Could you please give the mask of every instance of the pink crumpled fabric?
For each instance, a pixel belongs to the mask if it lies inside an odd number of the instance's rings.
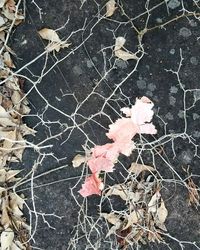
[[[98,146],[100,145],[95,146],[92,150],[92,155],[87,163],[93,175],[87,178],[80,191],[80,194],[85,197],[93,193],[99,194],[102,192],[98,185],[102,184],[96,176],[100,171],[109,172],[113,172],[114,164],[116,163],[120,153],[129,157],[135,147],[133,140],[132,142],[133,137],[137,134],[156,134],[157,132],[154,125],[151,122],[154,113],[152,109],[154,105],[152,101],[148,98],[144,96],[140,99],[136,98],[136,103],[130,108],[122,108],[121,111],[127,116],[116,120],[117,121],[109,126],[109,132],[105,135],[114,142],[108,143],[104,145]],[[90,190],[87,192],[87,188]]]
[[[99,195],[100,195],[102,190],[104,187],[104,185],[102,181],[98,176],[98,174],[92,174],[91,176],[87,177],[84,184],[82,184],[82,187],[80,191],[79,189],[79,193],[84,197],[86,197],[94,194]]]

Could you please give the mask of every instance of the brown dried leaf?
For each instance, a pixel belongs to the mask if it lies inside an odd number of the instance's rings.
[[[117,222],[116,224],[111,227],[106,235],[106,238],[110,236],[111,235],[116,233],[116,229],[117,231],[121,226],[122,223],[121,222]]]
[[[157,210],[157,215],[159,222],[159,223],[163,224],[165,221],[168,215],[168,211],[165,206],[163,199],[161,199],[161,204],[160,206]]]
[[[36,131],[33,129],[29,128],[26,124],[21,124],[23,125],[20,125],[19,129],[21,133],[23,136],[28,135],[35,135]]]
[[[4,63],[10,68],[15,68],[15,65],[14,65],[10,55],[9,52],[5,52],[4,55]]]
[[[5,198],[3,198],[2,201],[2,208],[1,208],[2,210],[1,223],[4,227],[5,229],[9,227],[12,223],[11,224],[10,218],[8,214],[8,200]]]
[[[2,14],[8,19],[12,21],[15,20],[15,25],[19,24],[18,21],[19,21],[21,22],[24,18],[24,16],[18,13],[16,14],[15,12],[11,12],[8,7],[4,8],[3,9]]]
[[[140,164],[133,162],[128,170],[128,172],[130,172],[136,174],[138,176],[141,172],[146,171],[152,172],[155,171],[155,168],[152,167],[147,165]]]
[[[18,110],[20,109],[20,105],[21,95],[19,91],[13,91],[13,93],[11,97],[11,99],[14,105],[15,105],[15,109]]]
[[[115,7],[116,3],[116,1],[114,0],[109,0],[106,4],[106,17],[111,17],[114,13],[116,9],[116,5]]]
[[[137,210],[135,210],[125,217],[127,217],[127,223],[123,229],[124,230],[125,230],[134,224],[138,223],[139,220],[141,220],[139,219],[143,217],[143,213],[144,213],[143,209],[140,209],[136,211]]]
[[[7,154],[15,143],[16,139],[16,130],[11,131],[7,132],[7,133],[6,137],[3,143],[3,144],[2,148],[7,150],[3,152],[6,154]]]
[[[20,217],[24,214],[23,213],[21,210],[23,209],[24,202],[24,199],[19,196],[15,193],[10,193],[10,207],[12,211],[12,212],[15,216]]]
[[[15,176],[19,174],[21,171],[22,170],[10,170],[6,172],[6,180],[4,181],[9,182],[15,182],[21,179],[22,178],[16,178]]]
[[[119,222],[122,222],[120,220],[120,216],[114,213],[108,213],[110,214],[106,213],[101,213],[101,216],[109,222],[110,224],[115,225]]]
[[[86,157],[82,155],[78,154],[73,158],[72,163],[74,168],[76,168],[80,166],[80,165],[86,161]]]
[[[129,190],[127,190],[127,188],[121,184],[116,184],[112,186],[111,186],[108,192],[107,192],[105,196],[107,197],[112,195],[116,195],[121,197],[120,198],[126,201],[128,200],[132,200],[133,202],[137,202],[140,198],[141,194],[139,192],[135,192],[135,194],[133,191]]]
[[[158,202],[161,196],[160,192],[158,190],[152,197],[149,203],[148,204],[148,213],[156,213],[156,212],[158,208]]]

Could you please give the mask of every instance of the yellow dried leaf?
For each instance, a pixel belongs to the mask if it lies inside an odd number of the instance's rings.
[[[111,17],[114,13],[116,9],[116,5],[115,7],[116,3],[116,1],[114,0],[109,0],[106,4],[106,17]]]
[[[141,172],[146,171],[152,172],[155,171],[155,168],[152,167],[147,165],[140,164],[133,162],[128,170],[128,172],[136,174],[138,176]]]
[[[82,155],[78,154],[73,158],[72,163],[74,168],[78,167],[83,163],[86,161],[86,157]]]

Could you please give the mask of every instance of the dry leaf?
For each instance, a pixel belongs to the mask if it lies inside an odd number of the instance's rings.
[[[67,43],[64,41],[65,42],[54,43],[50,43],[46,48],[46,50],[50,52],[54,50],[57,52],[59,52],[61,48],[68,48],[71,44],[72,43]]]
[[[77,154],[72,161],[72,163],[74,168],[78,167],[83,163],[86,161],[86,157],[82,155],[78,154]]]
[[[114,13],[116,9],[116,5],[115,7],[116,3],[116,1],[114,0],[109,0],[106,4],[106,17],[111,17]]]
[[[124,60],[125,61],[133,59],[137,60],[138,58],[136,54],[134,54],[124,51],[120,49],[120,50],[115,51],[115,56],[119,58],[120,59]]]
[[[1,15],[0,17],[0,27],[4,25],[6,23],[3,17]],[[0,3],[1,5],[1,1]],[[0,6],[0,8],[1,8],[1,7]]]
[[[11,149],[14,144],[15,144],[16,140],[16,130],[14,130],[9,132],[8,132],[5,139],[3,143],[3,149],[6,149],[6,151],[4,151],[4,154],[9,153],[10,150],[8,149]]]
[[[161,199],[161,204],[159,208],[157,209],[156,220],[155,218],[156,222],[156,225],[160,228],[165,231],[167,231],[165,226],[164,223],[168,215],[168,211],[165,206],[163,199]]]
[[[3,198],[2,201],[2,210],[1,223],[4,227],[5,229],[9,227],[12,223],[11,224],[10,218],[8,214],[8,209],[7,211],[8,207],[8,202],[6,198]]]
[[[126,41],[127,40],[123,37],[117,37],[115,43],[114,52],[116,57],[125,61],[133,59],[137,60],[139,58],[136,56],[137,55],[126,51],[122,49]]]
[[[49,41],[54,42],[60,43],[61,41],[57,33],[53,29],[43,28],[42,30],[38,31],[39,35],[44,39]]]
[[[136,202],[140,199],[140,195],[141,196],[139,192],[135,192],[135,193],[130,190],[127,190],[127,187],[120,184],[116,184],[112,186],[106,194],[105,196],[107,197],[112,195],[116,195],[121,197],[120,198],[126,201],[131,200],[132,202]]]
[[[10,207],[12,210],[12,212],[15,216],[20,217],[24,214],[23,213],[21,210],[23,209],[24,202],[24,198],[23,200],[21,197],[14,193],[10,193]]]
[[[116,224],[111,227],[106,235],[106,238],[110,236],[111,235],[116,233],[116,229],[117,231],[121,226],[122,222],[117,222]]]
[[[130,165],[132,166],[128,169],[128,172],[136,174],[138,176],[141,172],[146,171],[152,172],[155,171],[155,168],[152,167],[147,165],[139,164],[134,162]]]
[[[5,4],[7,0],[0,0],[0,8],[2,8]]]
[[[6,176],[6,180],[5,181],[10,183],[11,182],[15,182],[21,179],[19,178],[14,177],[19,174],[21,171],[22,170],[9,170],[8,172],[7,170]]]
[[[2,232],[1,235],[1,250],[12,250],[12,246],[14,238],[14,231],[13,233],[12,229],[8,228],[7,230]]]
[[[119,222],[122,222],[120,220],[120,216],[114,213],[108,213],[110,214],[106,213],[101,213],[101,216],[109,222],[110,224],[115,225]]]
[[[19,110],[20,109],[20,105],[21,95],[19,92],[20,91],[13,91],[13,93],[11,97],[12,102],[15,107],[15,110]]]
[[[23,125],[20,125],[19,129],[21,133],[23,136],[28,135],[35,135],[36,131],[33,129],[29,128],[26,124],[21,124]]]
[[[10,55],[9,52],[5,52],[4,55],[4,63],[10,68],[15,68],[15,65],[14,65]]]
[[[125,230],[134,224],[138,223],[138,221],[139,221],[142,216],[143,218],[143,211],[144,213],[143,209],[140,209],[136,211],[137,210],[135,210],[125,217],[127,217],[127,223],[125,227],[122,229]]]
[[[157,191],[152,197],[149,203],[148,204],[148,210],[149,214],[150,212],[152,213],[156,213],[156,212],[158,208],[158,202],[161,196],[159,191]]]

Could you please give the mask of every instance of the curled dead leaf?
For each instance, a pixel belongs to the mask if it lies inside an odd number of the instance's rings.
[[[43,28],[42,30],[38,31],[39,34],[42,38],[43,39],[53,42],[55,42],[60,43],[61,41],[57,33],[53,29]]]
[[[148,212],[151,213],[156,213],[158,208],[158,203],[161,196],[160,192],[158,191],[156,191],[156,192],[152,197],[149,203],[148,204]]]
[[[117,37],[115,43],[114,52],[116,57],[125,61],[133,59],[137,60],[138,58],[136,54],[132,53],[129,52],[124,50],[123,47],[126,41],[127,40],[123,37]]]
[[[120,222],[120,216],[114,213],[101,213],[101,217],[102,217],[107,220],[110,224],[115,225],[119,222]]]
[[[143,217],[144,211],[143,209],[140,209],[136,211],[137,210],[135,210],[128,215],[126,215],[126,218],[127,222],[124,228],[122,229],[124,230],[128,228],[134,224],[137,224],[139,220]]]
[[[80,166],[80,165],[86,161],[86,157],[82,155],[78,154],[73,158],[72,163],[74,168],[76,168]]]
[[[155,168],[152,167],[147,165],[140,164],[133,162],[128,170],[128,172],[136,174],[138,176],[141,172],[146,171],[152,172],[155,171]]]
[[[109,0],[106,4],[106,17],[111,17],[114,13],[116,9],[116,1],[114,0]]]
[[[113,195],[120,196],[120,198],[126,201],[131,200],[133,202],[137,202],[140,198],[141,194],[138,192],[134,192],[128,189],[127,188],[125,185],[120,184],[116,184],[112,186],[111,186],[109,190],[105,195],[107,197]]]

